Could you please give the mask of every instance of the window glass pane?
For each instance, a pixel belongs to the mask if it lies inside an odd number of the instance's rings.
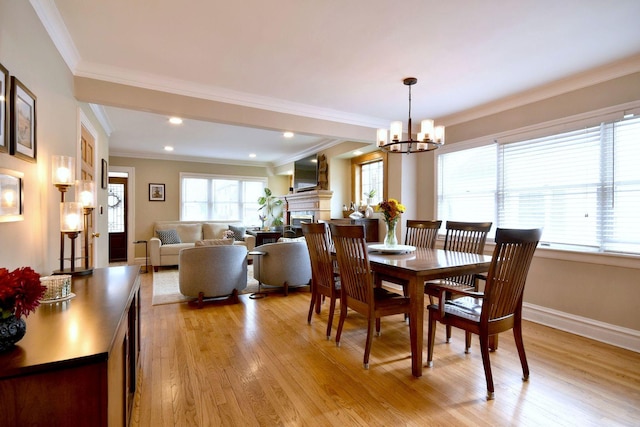
[[[208,219],[208,200],[207,196],[208,180],[200,178],[184,178],[182,184],[182,207],[181,218],[184,220],[204,220]]]
[[[447,153],[438,156],[438,218],[443,220],[476,222],[495,221],[496,167],[496,144],[485,146],[462,151]]]
[[[125,231],[125,226],[124,222],[125,218],[125,185],[117,183],[108,183],[108,233],[120,233]]]
[[[375,192],[373,199],[372,204],[377,204],[382,200],[383,190],[383,160],[361,164],[361,177],[363,197],[366,204],[368,196],[373,189]]]

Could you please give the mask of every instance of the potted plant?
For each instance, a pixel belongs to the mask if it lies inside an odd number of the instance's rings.
[[[375,194],[376,196],[376,190],[374,189],[372,189],[368,192],[364,193],[364,195],[367,200],[367,205],[371,206],[372,205],[373,205]]]
[[[258,202],[261,206],[257,210],[262,211],[262,215],[259,216],[263,222],[265,228],[268,229],[274,227],[282,227],[283,223],[283,201],[278,197],[273,195],[271,190],[265,187],[264,191],[264,195],[258,198]]]

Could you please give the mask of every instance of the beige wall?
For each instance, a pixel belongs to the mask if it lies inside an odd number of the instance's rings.
[[[29,265],[41,274],[49,274],[59,267],[59,208],[60,194],[50,182],[51,155],[64,155],[78,157],[79,107],[92,119],[91,113],[86,106],[77,102],[73,95],[73,78],[28,1],[0,0],[0,62],[36,96],[37,132],[37,163],[29,163],[18,159],[6,153],[0,153],[0,167],[24,173],[25,207],[24,220],[19,222],[0,223],[0,267],[14,268]],[[107,250],[106,239],[96,241],[98,253],[97,265],[103,262]],[[108,147],[103,133],[97,151],[97,158],[107,157]],[[106,235],[106,228],[101,228],[104,222],[98,218],[98,231]],[[106,191],[101,191],[98,201],[106,201]],[[66,200],[73,200],[74,195],[72,190]]]

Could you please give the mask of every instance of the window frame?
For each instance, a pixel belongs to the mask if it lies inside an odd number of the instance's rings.
[[[440,196],[439,192],[441,171],[439,169],[439,156],[450,153],[495,144],[506,144],[556,135],[589,127],[621,120],[625,116],[631,113],[637,117],[640,113],[640,101],[606,108],[535,125],[505,132],[447,145],[438,150],[434,158],[434,166],[436,178],[434,196],[435,212],[440,212],[439,204]],[[617,252],[585,250],[577,246],[555,245],[548,245],[542,242],[537,251],[536,256],[575,261],[635,268],[639,268],[637,261],[640,257],[640,254],[624,252]],[[493,232],[498,225],[496,215]],[[487,246],[492,246],[489,240]],[[496,192],[498,187],[496,183]]]
[[[363,165],[381,161],[382,163],[382,171],[383,175],[382,180],[382,192],[378,199],[382,200],[386,199],[388,176],[388,169],[387,154],[379,150],[378,150],[360,155],[351,159],[351,180],[352,184],[351,193],[351,198],[358,206],[364,199],[364,194],[362,188],[362,167]]]
[[[263,191],[268,185],[267,177],[243,176],[184,172],[180,172],[179,177],[179,212],[180,220],[184,220],[184,202],[183,185],[184,179],[204,179],[208,180],[208,190],[213,180],[222,180],[235,181],[239,183],[239,188],[243,188],[243,183],[250,182],[261,183]],[[202,221],[235,221],[240,222],[247,226],[255,226],[259,225],[259,220],[257,211],[254,219],[244,218],[243,214],[245,211],[244,204],[249,203],[258,205],[257,198],[255,202],[242,200],[238,200],[238,210],[240,218],[216,218],[218,219],[207,218]],[[209,198],[210,195],[208,191],[207,198],[207,204],[208,208],[216,203]]]

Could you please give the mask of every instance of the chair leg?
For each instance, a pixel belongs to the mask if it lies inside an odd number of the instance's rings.
[[[446,343],[449,343],[451,338],[452,333],[452,329],[450,325],[446,325]]]
[[[341,307],[338,326],[336,336],[336,346],[340,347],[340,340],[344,322],[347,316],[347,308],[345,303],[343,306],[343,301],[341,301]]]
[[[489,338],[487,335],[481,334],[479,338],[480,338],[480,345],[487,387],[487,400],[494,400],[494,387],[491,369],[490,362],[489,342]]]
[[[375,323],[376,332],[376,336],[380,336],[381,334],[381,322],[380,318],[376,318]]]
[[[329,313],[329,317],[327,323],[327,330],[326,335],[328,340],[330,339],[332,323],[334,314],[335,312],[336,299],[334,297],[330,302]]]
[[[529,378],[529,370],[527,361],[523,342],[521,326],[520,322],[516,322],[513,327],[513,331],[515,342],[518,352],[522,367],[523,373],[523,381],[527,381]]]
[[[433,365],[433,352],[435,336],[436,328],[437,324],[430,311],[429,310],[428,328],[427,345],[428,349],[427,354],[427,365],[432,368]]]
[[[363,365],[364,369],[369,369],[369,356],[371,351],[373,330],[374,326],[371,318],[369,318],[367,323],[367,335],[364,354]],[[375,319],[376,325],[379,324],[379,319]]]
[[[201,309],[203,306],[204,297],[204,293],[203,292],[199,292],[198,296],[198,300],[197,305],[198,309]]]
[[[465,332],[465,353],[468,354],[469,352],[470,346],[471,348],[472,335],[470,332],[466,331]]]
[[[321,304],[325,303],[324,302],[324,295],[321,296],[319,293],[315,298],[316,298],[315,305],[316,309],[316,313],[319,314],[321,313]]]
[[[285,282],[284,285],[284,296],[288,296],[289,287],[288,282]]]
[[[316,302],[316,297],[315,293],[312,292],[312,293],[310,301],[310,306],[308,314],[308,324],[311,324],[311,322],[314,306]]]

